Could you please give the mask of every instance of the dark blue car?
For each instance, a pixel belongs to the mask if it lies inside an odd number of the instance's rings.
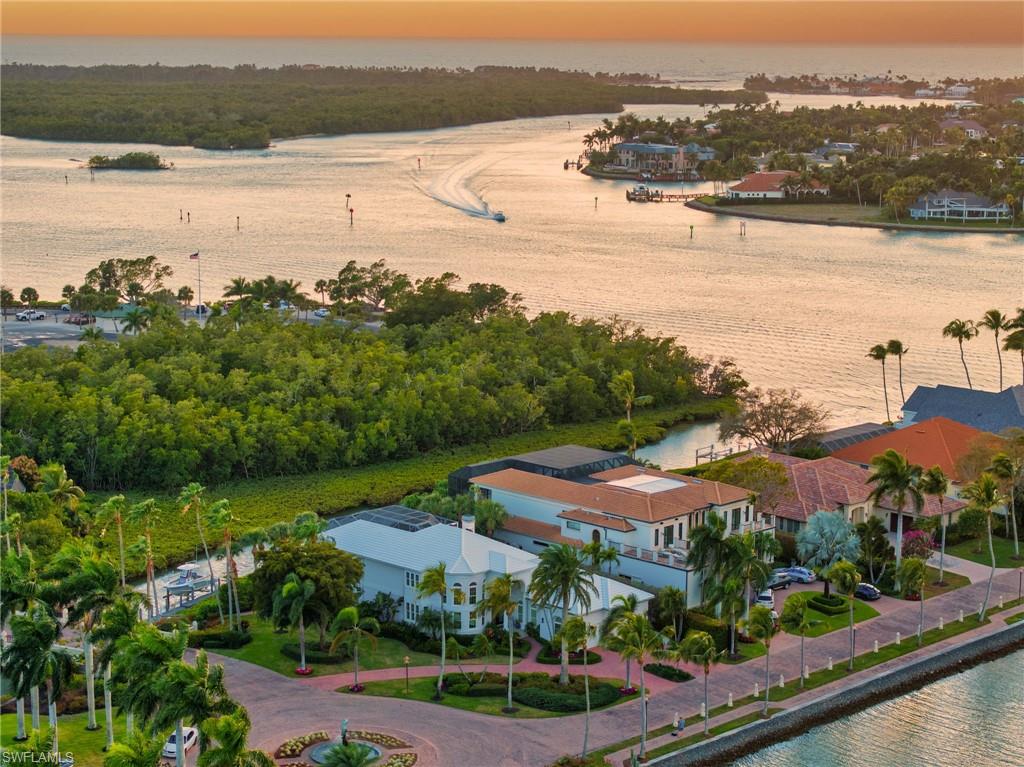
[[[870,583],[861,582],[857,587],[855,592],[855,596],[866,601],[873,601],[878,600],[881,596],[880,590]]]

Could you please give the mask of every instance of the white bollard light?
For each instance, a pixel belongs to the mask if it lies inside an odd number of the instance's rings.
[[[879,649],[879,647],[878,640],[876,639],[873,644],[873,649],[874,653],[878,653]]]
[[[702,701],[700,708],[700,714],[701,718],[705,718],[707,714],[706,708],[704,703]]]
[[[827,668],[830,671],[834,670],[833,669],[833,660],[831,656],[828,657]]]
[[[753,691],[753,695],[755,698],[759,697],[759,685],[755,681]]]
[[[898,647],[901,643],[901,632],[897,631],[896,634],[896,644]]]
[[[734,704],[733,701],[733,696],[731,692],[728,694],[727,705],[728,708],[732,708]]]
[[[779,677],[778,686],[780,689],[784,688],[784,678],[782,674],[780,674]]]
[[[805,679],[809,678],[810,674],[809,666],[805,665],[803,671],[803,678]]]
[[[964,619],[964,614],[962,608],[960,611],[959,609],[958,621],[962,623]]]
[[[1004,606],[1004,600],[1003,596],[1000,596],[998,602],[998,606],[1001,610]]]
[[[938,628],[941,632],[944,628],[944,619],[940,616],[938,624]]]

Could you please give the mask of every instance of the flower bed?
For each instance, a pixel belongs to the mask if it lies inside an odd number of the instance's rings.
[[[411,767],[417,763],[418,755],[414,752],[408,752],[404,753],[391,755],[380,767]]]
[[[353,739],[364,741],[389,749],[396,749],[409,748],[412,746],[396,737],[382,733],[373,731],[351,730],[348,735]]]
[[[325,731],[319,731],[290,739],[281,744],[274,753],[274,757],[278,759],[286,759],[297,758],[310,746],[330,740],[331,736]]]

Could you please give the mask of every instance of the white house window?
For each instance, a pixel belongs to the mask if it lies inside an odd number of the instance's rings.
[[[420,608],[418,604],[410,603],[405,603],[405,617],[407,621],[414,622],[418,621],[420,614]]]
[[[471,612],[469,616],[469,628],[474,630],[477,626],[477,616],[476,612]]]
[[[456,605],[464,603],[464,593],[462,583],[455,583],[449,593],[449,602]]]
[[[454,611],[449,613],[449,620],[451,629],[455,631],[461,631],[462,627],[462,616],[461,612]]]
[[[574,530],[580,530],[581,526],[578,521],[570,520],[566,520],[566,528]]]
[[[672,546],[674,541],[673,535],[674,533],[674,529],[672,525],[667,525],[663,531],[663,535],[664,545],[668,547]]]
[[[659,545],[659,529],[655,527],[654,534],[654,547],[658,547]]]
[[[477,582],[472,582],[469,586],[469,604],[474,606],[477,602]]]
[[[410,588],[418,588],[419,584],[419,574],[415,572],[409,571],[405,571],[405,585]]]

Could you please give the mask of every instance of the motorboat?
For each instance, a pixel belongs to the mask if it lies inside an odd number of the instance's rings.
[[[168,594],[186,594],[209,587],[210,583],[209,577],[201,575],[199,565],[194,562],[177,566],[178,575],[175,579],[165,584],[164,588]]]
[[[506,221],[506,215],[501,211],[496,211],[493,215],[493,220],[500,223]]]

